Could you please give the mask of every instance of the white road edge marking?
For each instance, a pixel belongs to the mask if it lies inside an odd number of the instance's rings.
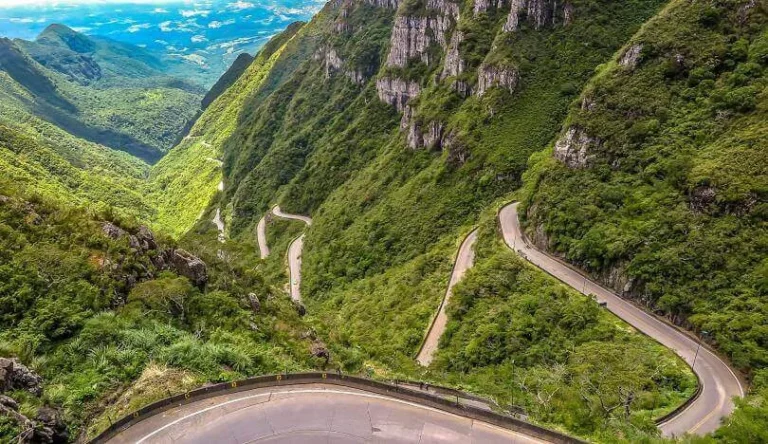
[[[441,410],[419,404],[390,397],[367,393],[357,393],[343,390],[323,389],[308,389],[306,390],[288,390],[276,391],[272,390],[267,393],[262,393],[239,398],[211,406],[187,415],[176,420],[146,435],[136,442],[136,444],[142,444],[148,439],[162,431],[188,419],[201,414],[233,403],[265,396],[271,396],[273,394],[278,394],[331,393],[379,399],[395,402],[438,413],[445,414],[472,421],[472,419]],[[537,438],[481,421],[482,424],[491,428],[527,438],[540,443],[548,443]]]

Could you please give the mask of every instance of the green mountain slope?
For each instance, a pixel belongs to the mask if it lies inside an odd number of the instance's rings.
[[[3,82],[5,97],[3,118],[19,120],[21,115],[28,114],[45,120],[78,137],[127,152],[150,162],[158,160],[162,153],[171,147],[186,124],[197,112],[203,92],[201,88],[169,76],[172,66],[140,48],[106,39],[86,36],[60,25],[51,25],[34,42],[0,39],[0,69],[18,85]]]
[[[247,375],[306,369],[314,364],[307,351],[311,340],[298,335],[307,330],[288,299],[271,297],[272,290],[251,270],[251,262],[239,261],[240,251],[219,246],[219,251],[226,251],[227,262],[218,259],[215,251],[205,252],[197,259],[166,239],[127,219],[117,220],[13,190],[0,185],[0,331],[0,357],[14,357],[32,370],[33,387],[16,387],[6,381],[3,386],[3,413],[0,417],[0,442],[17,442],[25,426],[18,414],[34,420],[41,408],[55,407],[71,442],[86,440],[109,426],[111,419],[125,414],[143,404],[211,382],[239,379]],[[47,442],[42,423],[35,424],[35,438],[23,442]],[[63,428],[55,427],[60,437]]]
[[[406,2],[393,9],[389,3],[348,1],[329,4],[277,51],[260,54],[235,85],[204,112],[190,138],[157,166],[158,178],[177,191],[184,182],[173,185],[177,170],[207,184],[212,195],[217,177],[214,164],[199,170],[207,156],[222,155],[224,191],[217,194],[192,235],[216,237],[210,219],[216,207],[222,210],[228,235],[235,243],[253,242],[255,222],[276,202],[289,212],[309,214],[315,219],[308,231],[303,256],[303,293],[309,316],[334,352],[336,363],[349,372],[365,371],[457,383],[486,394],[499,395],[502,402],[526,408],[533,419],[567,428],[570,432],[593,437],[620,433],[638,437],[654,433],[653,417],[677,406],[693,390],[691,375],[677,358],[598,309],[594,302],[555,290],[560,287],[532,269],[511,278],[500,301],[509,311],[532,309],[534,318],[572,315],[525,305],[539,286],[550,288],[556,301],[593,314],[583,323],[538,331],[527,347],[544,349],[557,342],[562,350],[538,354],[512,348],[487,358],[494,344],[463,335],[454,337],[449,351],[428,370],[419,369],[412,360],[444,292],[457,242],[484,210],[519,187],[530,156],[556,136],[572,102],[590,78],[661,7],[663,2],[568,2],[557,7],[541,2],[541,16],[489,5],[476,11],[474,5],[445,2]],[[516,384],[492,374],[508,372],[510,361],[521,362],[518,374],[532,377],[553,365],[575,368],[588,363],[572,361],[566,348],[610,354],[625,345],[644,363],[633,376],[615,362],[608,369],[637,381],[644,393],[630,416],[600,414],[597,398],[584,403],[573,385],[553,405],[539,409],[530,392],[510,400]],[[483,257],[478,281],[507,269],[509,259],[491,251]],[[193,220],[192,200],[176,200],[183,193],[167,192],[167,213]],[[668,384],[649,379],[654,362],[663,362]],[[487,322],[480,311],[465,315],[474,322]],[[476,363],[473,375],[457,358]],[[558,336],[578,337],[572,343],[558,343]],[[497,334],[512,342],[514,333],[502,331]],[[534,276],[538,284],[522,286]],[[493,240],[492,228],[483,242]]]
[[[768,159],[766,51],[768,18],[764,4],[751,2],[725,1],[712,4],[676,2],[635,36],[615,60],[606,65],[573,106],[554,149],[535,157],[528,181],[527,207],[529,232],[537,243],[586,268],[624,294],[656,309],[674,321],[701,333],[745,371],[768,366],[768,346],[766,342],[768,247]]]

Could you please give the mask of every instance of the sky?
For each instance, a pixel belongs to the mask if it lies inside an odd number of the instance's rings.
[[[0,8],[5,7],[30,6],[53,5],[73,5],[96,4],[145,4],[149,5],[156,4],[181,3],[193,3],[193,1],[165,0],[0,0]]]
[[[254,53],[273,36],[295,21],[308,21],[324,4],[325,0],[25,0],[0,0],[0,37],[18,38],[32,40],[51,23],[60,23],[85,34],[105,37],[129,43],[198,64],[214,79],[224,72],[241,52]]]

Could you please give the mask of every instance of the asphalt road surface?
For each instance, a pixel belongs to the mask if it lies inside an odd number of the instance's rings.
[[[207,399],[172,409],[146,419],[130,427],[110,440],[109,444],[190,443],[210,444],[273,443],[463,443],[507,443],[539,443],[543,441],[515,432],[424,406],[355,389],[330,385],[313,384],[256,389]]]
[[[702,435],[713,431],[720,425],[721,419],[729,415],[734,409],[732,398],[744,395],[743,388],[738,378],[724,361],[683,332],[620,297],[612,291],[590,280],[574,268],[538,250],[527,242],[520,229],[517,211],[518,203],[513,203],[503,208],[499,214],[500,223],[504,239],[507,245],[535,265],[577,290],[585,294],[593,294],[599,301],[606,302],[609,310],[625,321],[672,350],[692,366],[702,385],[702,391],[699,397],[685,409],[658,426],[665,436],[679,436],[687,432]]]
[[[259,221],[257,225],[257,239],[259,247],[261,259],[265,259],[269,256],[270,252],[267,242],[266,231],[266,213]]]
[[[299,302],[301,301],[300,289],[301,279],[301,254],[303,247],[304,233],[289,245],[288,253],[290,294],[292,299]],[[295,215],[282,212],[279,206],[275,206],[272,210],[273,214],[278,217],[297,220],[305,222],[308,226],[312,224],[312,219],[306,216]]]
[[[423,366],[429,366],[433,359],[433,356],[438,347],[439,340],[445,330],[448,318],[446,312],[446,307],[452,295],[453,288],[462,278],[467,270],[471,268],[474,262],[474,252],[473,247],[477,237],[477,230],[474,230],[465,238],[460,247],[453,269],[445,296],[440,305],[437,316],[434,319],[428,331],[427,336],[416,358],[418,363]]]
[[[218,238],[219,242],[223,243],[226,241],[225,232],[225,226],[221,216],[220,208],[217,208],[216,212],[212,221],[216,226],[218,230]]]

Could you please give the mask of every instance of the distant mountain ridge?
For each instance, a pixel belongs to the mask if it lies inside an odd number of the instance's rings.
[[[198,112],[201,98],[205,92],[202,87],[175,76],[183,62],[162,57],[136,46],[100,37],[87,36],[60,24],[54,24],[45,29],[34,41],[0,39],[0,69],[8,75],[10,81],[0,84],[7,97],[0,112],[0,122],[4,117],[17,122],[20,114],[28,114],[50,122],[75,136],[125,152],[151,163],[157,161],[174,143],[186,124]]]

